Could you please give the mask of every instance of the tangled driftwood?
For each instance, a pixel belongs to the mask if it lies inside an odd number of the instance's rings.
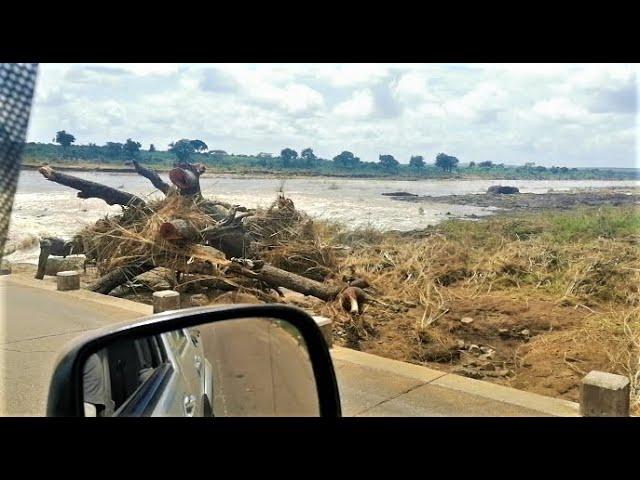
[[[200,187],[200,176],[206,171],[202,164],[177,163],[169,173],[170,184],[164,181],[157,172],[133,161],[134,170],[165,195],[164,201],[148,203],[136,195],[70,175],[61,173],[48,166],[40,168],[40,173],[48,180],[76,189],[80,198],[100,198],[110,205],[120,205],[124,211],[121,216],[103,219],[79,234],[73,241],[74,245],[83,245],[73,253],[83,253],[102,267],[103,275],[88,288],[94,291],[107,294],[141,274],[157,267],[166,267],[180,275],[196,276],[194,281],[225,290],[242,288],[273,300],[269,290],[281,295],[280,287],[328,301],[334,300],[347,285],[317,280],[273,265],[260,258],[267,243],[295,228],[308,229],[310,220],[296,210],[291,200],[281,196],[271,208],[259,215],[253,210],[240,206],[203,198]]]

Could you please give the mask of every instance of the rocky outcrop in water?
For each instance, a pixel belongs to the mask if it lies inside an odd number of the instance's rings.
[[[488,188],[487,193],[492,194],[515,194],[519,193],[519,189],[517,187],[509,186],[495,185]]]

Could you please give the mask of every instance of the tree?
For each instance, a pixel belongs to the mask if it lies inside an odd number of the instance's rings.
[[[459,162],[457,158],[443,153],[439,153],[436,157],[435,165],[440,168],[441,168],[445,171],[451,172],[453,168],[455,168]]]
[[[123,144],[115,142],[107,142],[106,147],[105,155],[110,158],[116,159],[121,157],[123,150]]]
[[[347,151],[343,151],[342,153],[334,157],[333,161],[336,166],[343,168],[353,168],[357,167],[360,163],[360,159],[351,152]]]
[[[410,159],[409,166],[412,168],[417,169],[421,169],[425,167],[425,164],[423,156],[412,156]]]
[[[283,162],[283,166],[286,168],[292,166],[293,162],[298,158],[298,154],[295,150],[288,148],[286,148],[281,151],[281,155],[280,155]]]
[[[75,143],[75,137],[71,134],[67,133],[67,132],[63,130],[57,132],[54,141],[62,146],[63,150],[63,157],[66,157],[69,148],[74,141]]]
[[[68,148],[71,144],[75,142],[75,137],[71,134],[67,133],[67,132],[63,130],[56,133],[55,142],[58,143],[65,148]]]
[[[189,139],[182,139],[175,142],[169,143],[169,151],[175,154],[180,162],[187,162],[193,153],[195,153],[195,149],[193,145]]]
[[[199,140],[182,139],[169,144],[169,151],[175,154],[179,161],[180,162],[188,162],[191,156],[196,152],[203,153],[208,150],[208,146],[203,141]]]
[[[380,155],[379,158],[380,166],[386,171],[398,171],[399,162],[391,155],[386,155]]]
[[[476,165],[477,164],[473,161],[470,161],[468,167],[469,165],[469,168],[475,167]]]
[[[222,150],[211,150],[210,149],[209,154],[212,158],[214,161],[219,162],[226,156],[228,155],[226,151]]]
[[[140,142],[136,142],[129,138],[123,146],[123,150],[126,158],[129,159],[133,159],[139,156],[139,153],[141,146]]]
[[[155,152],[156,150],[155,146],[153,145],[155,144],[150,144],[149,151],[150,152]]]
[[[493,162],[491,161],[482,161],[484,162],[480,162],[476,165],[481,168],[490,168],[494,166]]]
[[[202,153],[208,150],[208,146],[203,141],[195,139],[196,140],[191,140],[190,142],[195,152]]]
[[[315,160],[317,160],[316,156],[311,148],[307,148],[303,150],[302,151],[300,157],[303,159],[306,166],[311,166]]]

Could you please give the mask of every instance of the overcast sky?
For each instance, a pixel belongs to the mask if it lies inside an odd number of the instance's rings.
[[[534,162],[540,165],[633,167],[640,162],[637,145],[640,129],[637,118],[639,65],[614,64],[596,65],[534,64],[141,64],[41,64],[28,141],[50,142],[58,129],[74,134],[79,144],[136,139],[147,149],[151,143],[163,151],[171,141],[182,138],[201,139],[211,148],[246,154],[262,152],[279,153],[282,148],[291,147],[299,152],[309,146],[322,158],[331,158],[346,149],[366,161],[377,161],[379,154],[393,154],[401,163],[407,163],[411,155],[422,155],[430,163],[440,151],[458,157],[461,162],[490,160],[510,164]]]

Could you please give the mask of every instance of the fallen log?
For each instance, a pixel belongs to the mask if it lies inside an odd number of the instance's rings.
[[[139,164],[138,160],[133,160],[132,163],[137,173],[151,181],[154,187],[161,191],[163,194],[167,195],[171,189],[171,185],[166,182],[162,180],[158,173],[151,169],[145,167]]]
[[[324,284],[278,268],[263,262],[240,258],[231,258],[233,263],[229,270],[242,275],[259,280],[275,288],[279,287],[283,287],[306,295],[310,295],[326,301],[331,301],[342,291],[342,286]]]
[[[159,235],[162,239],[170,241],[183,241],[196,242],[200,240],[201,236],[198,230],[190,223],[182,219],[175,219],[161,224],[159,230]]]
[[[77,196],[84,199],[91,198],[98,198],[104,200],[107,204],[141,208],[146,206],[145,202],[138,196],[97,183],[79,178],[71,175],[58,172],[47,166],[43,166],[38,170],[46,179],[54,182],[74,189],[79,190]]]
[[[98,293],[109,294],[114,289],[119,286],[141,274],[152,269],[156,266],[153,261],[148,261],[141,264],[122,267],[116,269],[103,276],[87,288],[90,290]]]
[[[204,274],[200,275],[196,274],[194,275],[190,275],[190,279],[181,281],[176,287],[176,291],[180,292],[185,291],[194,285],[200,288],[205,287],[214,290],[233,291],[243,287],[243,286],[224,278]]]

